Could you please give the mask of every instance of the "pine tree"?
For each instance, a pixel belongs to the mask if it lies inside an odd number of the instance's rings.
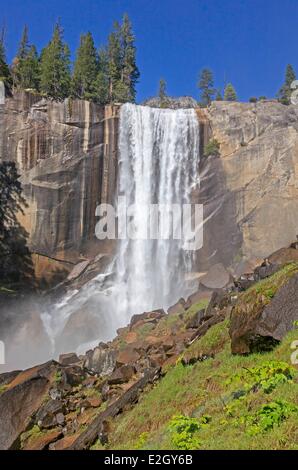
[[[209,106],[213,98],[215,93],[213,75],[212,71],[210,69],[204,68],[201,73],[198,84],[198,88],[200,89],[201,93],[201,104],[204,106]]]
[[[80,41],[80,45],[77,51],[72,81],[72,93],[74,97],[85,99],[96,99],[96,82],[98,71],[98,65],[97,54],[92,35],[89,31],[86,35],[81,35]]]
[[[136,64],[136,56],[135,37],[132,29],[132,25],[130,20],[127,14],[124,14],[122,23],[121,28],[121,37],[122,59],[122,75],[121,80],[127,89],[127,96],[125,101],[135,102],[136,92],[136,84],[138,81],[140,74],[138,68]]]
[[[235,90],[232,84],[230,83],[228,83],[225,88],[224,93],[224,100],[227,101],[237,101],[237,95]]]
[[[70,52],[68,46],[63,40],[63,31],[59,23],[55,25],[52,38],[48,45],[42,50],[41,59],[40,85],[41,91],[54,100],[62,100],[69,96],[70,92],[71,77],[70,72]]]
[[[23,283],[33,277],[33,272],[31,256],[26,241],[27,233],[21,225],[18,219],[17,214],[23,213],[23,208],[27,205],[22,193],[22,189],[15,163],[11,162],[0,162],[0,280],[7,285]]]
[[[221,101],[223,100],[222,95],[220,90],[218,90],[220,89],[216,90],[215,101]]]
[[[134,42],[135,40],[131,23],[127,14],[125,14],[121,25],[117,22],[114,23],[114,29],[109,36],[107,52],[108,56],[109,101],[128,102],[134,102],[136,94],[136,84],[139,78],[139,71],[136,64],[136,50]]]
[[[6,89],[9,90],[12,84],[12,79],[8,64],[7,65],[6,59],[5,46],[4,41],[5,43],[5,31],[3,27],[0,33],[0,78],[4,83]]]
[[[166,87],[166,82],[162,77],[159,82],[159,86],[158,95],[161,103],[163,103],[165,100],[167,96]]]
[[[96,100],[99,104],[106,105],[109,101],[109,76],[108,72],[109,70],[108,57],[108,53],[105,47],[99,50],[98,72],[95,83],[96,96]]]
[[[108,42],[108,47],[107,51],[108,57],[108,68],[109,90],[109,101],[113,101],[117,100],[117,84],[121,81],[122,75],[121,45],[120,26],[118,22],[114,22],[114,31],[109,35]]]
[[[12,70],[14,86],[18,87],[22,89],[30,88],[38,90],[39,88],[39,63],[37,51],[34,45],[29,45],[28,33],[28,29],[25,25],[23,32],[18,51],[17,55],[13,61]]]
[[[291,64],[288,64],[286,68],[285,78],[285,82],[284,83],[280,89],[277,96],[280,102],[286,105],[290,105],[290,99],[292,91],[291,86],[292,82],[296,80],[296,75],[294,70]]]

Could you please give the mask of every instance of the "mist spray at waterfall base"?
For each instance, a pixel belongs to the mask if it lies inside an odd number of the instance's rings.
[[[118,240],[116,253],[113,261],[106,271],[85,284],[80,290],[71,292],[51,306],[43,306],[41,317],[46,335],[49,339],[50,348],[49,357],[55,357],[62,352],[76,351],[82,353],[99,343],[114,338],[117,328],[127,325],[132,315],[159,308],[166,309],[181,297],[186,297],[194,291],[196,286],[186,281],[186,274],[192,271],[193,253],[186,250],[181,239],[169,239],[162,233],[157,239],[134,239],[127,238]],[[124,104],[120,111],[118,185],[118,194],[114,194],[116,203],[118,196],[125,196],[128,205],[133,208],[131,215],[137,228],[145,224],[145,215],[142,207],[154,204],[163,205],[190,204],[193,189],[198,185],[199,141],[199,123],[194,109],[159,109],[129,104]],[[168,227],[164,223],[163,230],[167,233]],[[40,362],[37,356],[35,362]]]

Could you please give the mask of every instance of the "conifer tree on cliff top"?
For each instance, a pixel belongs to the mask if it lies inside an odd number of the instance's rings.
[[[207,68],[206,68],[201,71],[201,73],[199,78],[198,87],[201,92],[201,105],[204,106],[209,106],[213,98],[216,91],[214,88],[214,83],[213,74],[211,70]]]
[[[95,83],[96,95],[96,99],[95,97],[96,102],[103,105],[109,103],[109,80],[108,69],[109,71],[108,62],[108,54],[106,48],[102,47],[99,51],[98,64],[98,71]]]
[[[224,93],[224,100],[227,101],[237,101],[237,95],[235,90],[232,84],[230,83],[228,83],[225,88]]]
[[[131,23],[127,14],[125,14],[121,25],[117,22],[114,23],[114,29],[109,36],[107,52],[108,58],[109,99],[110,101],[129,102],[134,102],[136,95],[136,84],[139,78],[139,71],[136,62],[136,50],[134,42],[135,38],[132,29]]]
[[[286,68],[285,79],[285,81],[278,93],[277,96],[280,102],[286,105],[290,105],[290,100],[291,94],[293,90],[291,87],[292,82],[296,79],[296,75],[293,66],[289,63]]]
[[[39,72],[40,74],[38,56],[36,48],[34,45],[30,45],[28,37],[28,29],[26,25],[24,28],[17,55],[13,61],[12,70],[14,86],[22,89],[31,88],[37,90],[39,89]]]
[[[4,83],[6,88],[10,88],[12,84],[12,79],[9,67],[6,61],[5,46],[4,42],[5,38],[5,31],[3,27],[1,32],[0,30],[0,80],[3,80]]]
[[[62,100],[70,95],[70,86],[71,82],[70,67],[70,52],[68,46],[63,40],[63,31],[59,23],[56,23],[51,41],[49,43],[43,50],[41,54],[41,60],[40,85],[41,91],[49,97],[55,100]]]
[[[94,41],[91,33],[89,31],[86,35],[81,35],[79,47],[77,51],[72,81],[72,93],[74,97],[85,99],[91,99],[96,100],[96,81],[98,73],[98,62],[96,49],[94,45]]]

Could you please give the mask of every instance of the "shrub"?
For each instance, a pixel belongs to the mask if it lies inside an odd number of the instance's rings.
[[[204,156],[207,157],[212,155],[213,156],[219,156],[220,152],[219,151],[220,146],[219,142],[215,139],[211,139],[206,145],[204,149]]]
[[[202,416],[200,419],[192,418],[182,415],[177,415],[172,418],[168,425],[168,429],[171,434],[171,438],[172,442],[176,449],[181,450],[194,450],[200,448],[200,442],[196,434],[203,427],[209,423],[211,418],[208,416]]]
[[[285,362],[277,361],[267,361],[259,366],[251,368],[245,369],[245,371],[235,375],[226,382],[228,383],[239,382],[244,385],[244,390],[247,394],[251,390],[255,391],[261,389],[268,394],[272,392],[278,385],[291,381],[294,377],[295,373],[295,369]]]
[[[296,405],[287,402],[283,400],[278,400],[262,405],[262,407],[258,410],[254,416],[248,416],[246,419],[246,423],[248,424],[247,433],[251,435],[254,435],[266,432],[271,430],[275,427],[280,425],[282,422],[288,418],[294,413],[298,411],[298,407]]]

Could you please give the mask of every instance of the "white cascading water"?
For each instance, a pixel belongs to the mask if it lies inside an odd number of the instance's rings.
[[[185,109],[171,110],[126,104],[121,107],[120,118],[119,155],[120,156],[119,169],[118,196],[125,196],[127,205],[132,207],[131,215],[137,230],[145,227],[147,215],[146,209],[152,204],[167,205],[191,203],[191,193],[198,180],[197,174],[199,154],[199,125],[195,109]],[[118,248],[116,281],[118,292],[116,308],[117,315],[122,324],[127,323],[133,314],[162,307],[167,308],[179,298],[189,293],[184,275],[192,269],[192,254],[183,249],[183,240],[166,239],[169,228],[165,223],[161,230],[159,239],[150,239],[132,240],[128,238],[119,241]]]
[[[118,192],[118,196],[125,196],[127,205],[132,206],[132,216],[137,229],[142,228],[146,221],[144,208],[151,204],[190,204],[192,189],[198,184],[199,136],[199,125],[195,109],[159,109],[129,104],[121,106],[120,114]],[[192,254],[183,249],[183,240],[161,238],[157,239],[133,240],[127,238],[118,241],[118,247],[115,259],[107,272],[115,271],[113,282],[106,282],[104,274],[99,275],[76,292],[72,292],[51,310],[42,315],[45,328],[52,341],[54,351],[56,339],[61,333],[71,315],[79,310],[91,310],[102,318],[102,326],[95,341],[111,339],[115,334],[116,329],[127,324],[132,315],[157,308],[167,308],[181,297],[191,293],[191,288],[184,277],[192,268]],[[168,227],[164,225],[162,232],[167,232]],[[85,350],[94,344],[83,345]]]

